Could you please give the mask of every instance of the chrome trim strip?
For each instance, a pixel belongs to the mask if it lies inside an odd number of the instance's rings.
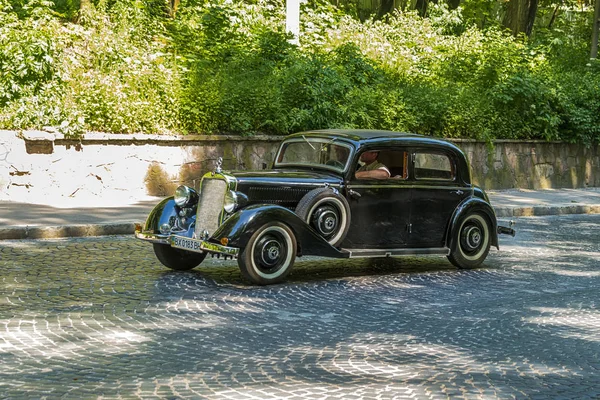
[[[136,231],[135,236],[136,238],[154,243],[169,244],[169,240],[168,239],[169,235],[151,233],[149,232]]]
[[[450,255],[450,249],[446,248],[403,248],[401,249],[341,249],[349,253],[349,258],[373,258],[406,255]]]
[[[324,185],[323,180],[312,182],[304,182],[282,181],[281,182],[275,181],[266,181],[254,184],[252,185],[255,187],[271,187],[269,186],[284,187],[310,186],[317,187],[323,187]],[[338,188],[344,185],[340,183],[334,183],[332,184],[327,184],[331,187],[336,187]]]
[[[441,186],[419,185],[415,185],[387,184],[375,184],[371,185],[365,184],[349,184],[347,189],[354,189],[377,188],[393,188],[416,189],[437,189],[460,190],[466,190],[472,194],[474,192],[474,188],[466,186]],[[394,180],[390,178],[384,181]]]

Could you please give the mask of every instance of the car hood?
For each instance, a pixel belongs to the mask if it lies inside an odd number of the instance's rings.
[[[326,183],[337,185],[342,181],[342,177],[332,172],[322,171],[293,170],[288,169],[283,170],[246,171],[232,171],[231,174],[237,179],[238,185],[253,185],[257,184],[264,185],[275,185],[282,186],[298,184],[313,184],[316,186]]]

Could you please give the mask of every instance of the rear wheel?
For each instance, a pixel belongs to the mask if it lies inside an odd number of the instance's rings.
[[[241,272],[246,278],[255,283],[261,285],[272,284],[284,280],[291,270],[295,260],[297,243],[294,235],[290,228],[281,223],[275,222],[270,222],[264,225],[253,234],[245,248],[242,251],[238,259],[238,264]]]
[[[454,240],[454,248],[448,258],[451,263],[457,267],[463,269],[475,268],[482,264],[489,252],[490,246],[491,233],[490,223],[485,215],[478,213],[473,213],[465,216],[461,221]]]
[[[161,263],[167,267],[176,270],[183,271],[192,269],[199,265],[205,258],[207,253],[198,253],[181,250],[173,248],[171,246],[164,244],[154,243],[153,246],[155,254]]]

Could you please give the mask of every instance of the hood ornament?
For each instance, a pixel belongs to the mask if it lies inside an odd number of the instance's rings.
[[[222,167],[223,159],[222,157],[218,157],[216,164],[215,173],[219,173],[218,174],[222,173]]]

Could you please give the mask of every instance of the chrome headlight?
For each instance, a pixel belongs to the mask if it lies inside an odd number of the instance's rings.
[[[196,191],[191,188],[184,185],[180,185],[175,191],[174,198],[175,203],[180,207],[185,207],[193,205],[197,201],[198,197]]]
[[[224,209],[227,213],[231,213],[235,211],[238,207],[239,204],[238,195],[236,192],[230,190],[226,193],[224,201]]]

